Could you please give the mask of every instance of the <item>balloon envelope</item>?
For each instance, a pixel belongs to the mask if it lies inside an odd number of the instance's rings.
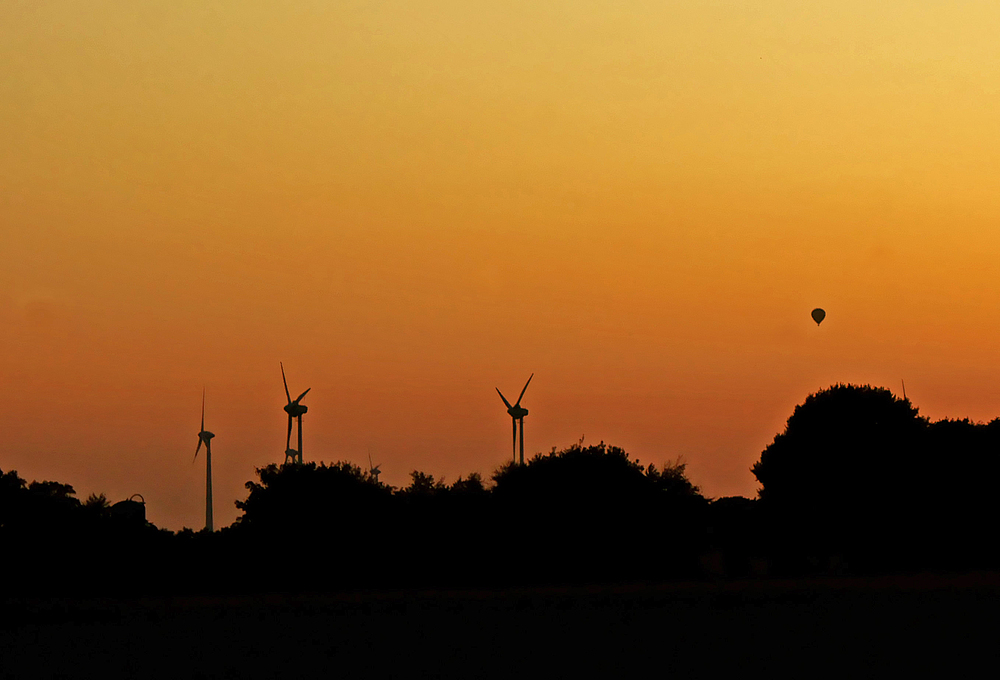
[[[813,320],[819,325],[824,319],[826,315],[825,311],[821,308],[817,308],[812,310],[811,315]]]

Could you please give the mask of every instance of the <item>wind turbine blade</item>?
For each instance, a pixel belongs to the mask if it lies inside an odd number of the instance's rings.
[[[288,388],[287,382],[283,368],[283,364],[279,361],[279,365],[281,368],[282,376],[287,399],[289,404],[293,403],[292,402]]]
[[[507,407],[508,409],[512,408],[511,405],[502,394],[499,390],[498,388],[495,388],[503,401],[503,402]]]
[[[198,443],[194,457],[194,461],[196,461],[197,457],[198,454],[203,443],[202,439],[199,434],[199,438]]]
[[[288,420],[288,426],[286,440],[286,452],[290,447],[290,438],[292,430],[293,424],[293,418],[289,413]]]
[[[370,453],[369,451],[368,458],[369,458],[370,470],[374,470],[374,467]]]
[[[515,405],[519,405],[522,398],[528,386],[528,385],[533,377],[533,373],[532,373],[525,385],[520,395],[516,404]]]
[[[205,431],[205,426],[204,422],[205,418],[205,388],[203,388],[203,404],[201,422],[201,431]]]
[[[297,399],[293,402],[298,403],[310,390],[311,392],[311,388],[310,388],[297,397]]]

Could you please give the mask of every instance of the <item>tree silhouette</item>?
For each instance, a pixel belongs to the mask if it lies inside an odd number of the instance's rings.
[[[98,511],[104,510],[110,507],[109,501],[104,493],[96,494],[98,493],[91,493],[83,504],[84,507]]]
[[[9,531],[12,525],[16,523],[22,513],[22,506],[25,494],[26,483],[24,479],[20,478],[16,471],[11,470],[5,473],[0,470],[0,530]]]
[[[5,562],[0,568],[24,588],[38,588],[47,593],[103,587],[118,590],[151,587],[142,573],[124,567],[133,563],[162,564],[166,555],[160,550],[167,535],[146,523],[124,523],[116,521],[103,494],[92,494],[84,504],[79,501],[72,486],[54,481],[34,481],[28,484],[13,471],[0,474],[0,549],[18,558]]]
[[[522,570],[527,563],[535,573],[548,578],[616,579],[641,577],[683,569],[681,563],[693,555],[703,528],[701,512],[707,503],[685,476],[683,465],[666,466],[661,472],[653,466],[643,467],[621,448],[602,443],[585,447],[581,442],[566,449],[535,456],[524,465],[505,464],[494,475],[497,512],[507,521],[500,526],[510,554],[519,557],[508,567]]]
[[[409,486],[394,491],[349,463],[270,466],[257,470],[260,481],[247,483],[248,497],[236,505],[244,512],[232,529],[241,541],[254,545],[254,565],[280,574],[290,562],[327,564],[332,578],[354,582],[448,584],[545,580],[610,578],[662,572],[668,562],[673,570],[681,553],[689,557],[699,532],[698,513],[707,503],[685,476],[683,464],[643,467],[622,449],[601,444],[588,447],[579,445],[534,458],[525,465],[505,465],[495,473],[493,486],[488,488],[477,473],[450,483],[414,469]]]
[[[949,470],[959,457],[975,459],[978,471],[996,470],[996,455],[988,456],[987,427],[964,422],[946,421],[930,424],[908,400],[900,399],[884,388],[839,384],[813,394],[796,407],[785,428],[763,452],[751,470],[761,484],[760,498],[773,529],[774,548],[812,554],[814,563],[842,554],[859,568],[888,568],[906,564],[926,564],[930,553],[941,553],[941,543],[934,536],[942,537],[968,523],[971,517],[959,518],[954,509],[969,507],[967,491]]]
[[[466,478],[460,477],[448,489],[453,495],[469,497],[484,497],[488,492],[484,485],[481,476],[477,473],[471,473]]]
[[[763,501],[799,512],[859,510],[900,501],[911,493],[915,470],[922,463],[923,445],[927,422],[909,402],[898,398],[884,388],[839,384],[809,396],[804,403],[796,407],[785,428],[763,452],[751,470],[762,486],[760,496]]]
[[[995,482],[1000,474],[1000,419],[986,424],[947,419],[930,423],[927,433],[926,451],[916,484],[920,490],[921,505],[912,514],[921,524],[925,553],[923,561],[932,567],[949,563],[956,566],[994,566],[1000,563],[997,546],[993,537],[997,515]]]
[[[1000,563],[993,536],[996,518],[994,481],[1000,472],[1000,419],[985,424],[962,420],[926,421],[911,404],[880,388],[840,384],[807,396],[751,469],[762,486],[759,499],[731,497],[709,502],[688,478],[682,461],[643,466],[619,446],[578,444],[497,468],[488,484],[475,472],[450,483],[415,469],[407,486],[396,490],[350,462],[271,465],[258,469],[235,524],[219,531],[160,531],[145,522],[122,521],[103,494],[92,494],[81,504],[70,485],[47,481],[27,483],[13,471],[0,472],[0,548],[17,557],[0,565],[8,579],[53,593],[61,589],[103,589],[119,592],[218,592],[227,590],[532,584],[656,579],[709,573],[728,576],[834,569],[839,560],[854,570],[992,567]]]
[[[347,462],[339,462],[328,465],[312,463],[279,465],[273,464],[257,470],[260,482],[247,482],[245,486],[250,492],[245,501],[236,501],[236,507],[244,512],[237,522],[239,527],[267,533],[283,534],[294,533],[304,528],[333,523],[342,523],[345,516],[370,510],[391,496],[391,489],[377,482],[359,467]]]
[[[442,480],[435,480],[433,476],[420,471],[415,470],[411,472],[411,484],[400,491],[401,496],[430,498],[442,493],[447,489]]]
[[[392,503],[392,488],[378,482],[359,467],[347,462],[271,465],[258,469],[259,482],[247,482],[248,498],[235,504],[243,513],[225,539],[250,550],[251,560],[242,566],[240,578],[272,581],[296,588],[308,571],[312,580],[318,571],[342,583],[371,578],[375,570],[388,564],[387,553],[393,544],[392,527],[388,521]]]

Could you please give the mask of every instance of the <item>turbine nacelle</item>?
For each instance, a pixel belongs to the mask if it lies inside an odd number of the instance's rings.
[[[203,402],[201,420],[201,427],[198,436],[198,442],[195,453],[194,460],[196,460],[202,446],[204,444],[206,448],[210,447],[211,439],[215,437],[214,433],[205,430],[205,392],[203,389]]]
[[[289,403],[283,407],[290,417],[298,417],[308,412],[308,407],[295,401]]]
[[[517,406],[511,406],[507,411],[510,416],[515,419],[520,419],[528,415],[529,411],[523,407]]]
[[[380,468],[381,464],[374,465],[369,451],[368,457],[369,459],[369,472],[370,476],[374,478],[377,483],[380,473]]]

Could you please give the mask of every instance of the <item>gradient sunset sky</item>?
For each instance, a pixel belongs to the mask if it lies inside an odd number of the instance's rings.
[[[906,393],[925,416],[988,420],[1000,414],[1000,41],[1000,3],[992,2],[825,2],[451,1],[7,1],[0,13],[0,470],[73,484],[82,499],[95,490],[116,501],[141,492],[150,521],[171,529],[204,524],[204,467],[193,463],[204,386],[213,441],[216,526],[232,523],[255,467],[283,460],[285,421],[279,360],[284,362],[293,396],[311,386],[304,423],[306,460],[381,462],[384,482],[403,486],[414,468],[452,480],[476,470],[486,476],[511,456],[510,421],[494,387],[515,398],[530,373],[525,431],[528,454],[585,441],[619,444],[644,463],[684,458],[691,478],[709,497],[757,493],[750,466],[806,395],[836,382],[870,383]],[[829,314],[820,328],[808,316],[818,305]]]

